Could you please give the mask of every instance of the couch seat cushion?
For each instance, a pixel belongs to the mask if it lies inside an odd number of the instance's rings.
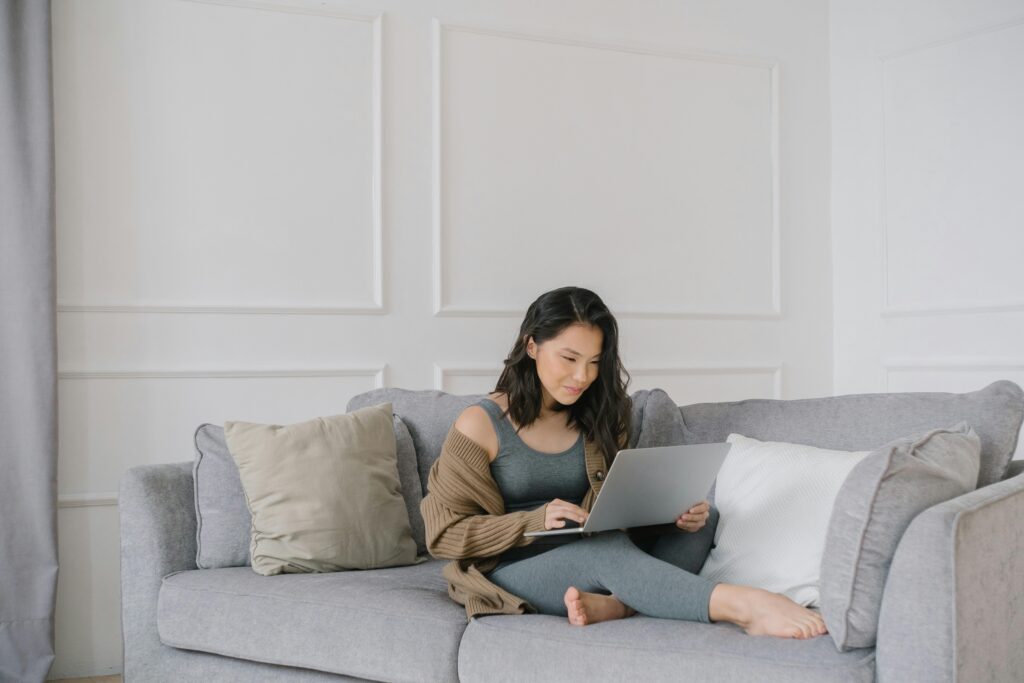
[[[581,627],[571,625],[562,617],[532,614],[528,615],[490,615],[473,619],[466,629],[459,652],[459,672],[462,683],[516,680],[545,681],[589,680],[696,681],[704,683],[747,681],[790,683],[845,681],[869,682],[874,680],[875,659],[873,648],[851,650],[840,654],[829,635],[803,640],[747,635],[740,627],[724,623],[707,624],[639,616]]]
[[[340,572],[262,576],[247,567],[179,571],[163,578],[159,594],[157,622],[160,639],[165,645],[276,664],[308,668],[381,681],[457,681],[457,649],[466,624],[465,609],[450,599],[440,570],[448,561],[435,559],[419,565]]]

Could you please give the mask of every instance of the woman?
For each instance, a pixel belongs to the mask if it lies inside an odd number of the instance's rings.
[[[641,614],[655,617],[738,624],[751,634],[809,639],[827,632],[821,616],[784,596],[756,588],[713,582],[697,575],[713,542],[717,513],[705,500],[682,512],[674,523],[630,531],[614,530],[588,536],[523,537],[526,531],[553,529],[584,523],[614,455],[626,444],[631,425],[631,403],[626,390],[628,376],[619,359],[617,323],[598,295],[579,287],[565,287],[545,293],[530,306],[493,393],[463,411],[448,432],[442,451],[428,474],[428,491],[422,503],[429,552],[435,557],[455,560],[443,569],[451,597],[465,607],[469,618],[485,614],[537,612],[568,617],[570,624],[583,625]]]

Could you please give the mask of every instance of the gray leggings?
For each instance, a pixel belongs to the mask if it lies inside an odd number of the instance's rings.
[[[628,531],[614,530],[599,533],[552,549],[535,556],[499,564],[487,577],[495,584],[531,603],[540,613],[568,617],[563,595],[569,586],[575,586],[581,591],[613,595],[625,604],[640,613],[652,617],[709,622],[709,600],[716,582],[697,576],[711,548],[718,519],[718,511],[712,506],[706,525],[695,534],[681,530],[671,524]]]

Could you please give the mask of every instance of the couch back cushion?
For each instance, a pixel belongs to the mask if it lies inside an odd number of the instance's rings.
[[[787,400],[755,399],[733,402],[691,404],[680,408],[680,420],[662,437],[670,443],[699,443],[724,442],[731,432],[765,441],[783,441],[810,445],[822,448],[853,451],[874,449],[893,440],[964,421],[973,427],[981,442],[981,459],[978,488],[1002,480],[1015,450],[1024,414],[1024,391],[1014,382],[1001,379],[977,391],[964,393],[923,392],[856,394],[819,398]]]
[[[445,438],[454,422],[465,408],[485,398],[487,394],[456,395],[437,390],[413,390],[398,388],[377,388],[355,396],[347,404],[346,411],[350,412],[371,405],[388,402],[392,403],[394,413],[400,416],[407,427],[415,447],[422,491],[426,491],[426,484],[430,467],[440,454]],[[674,435],[678,421],[677,406],[663,389],[638,390],[631,395],[632,407],[632,426],[629,439],[629,447],[665,445],[662,441]],[[650,415],[644,414],[649,406]]]

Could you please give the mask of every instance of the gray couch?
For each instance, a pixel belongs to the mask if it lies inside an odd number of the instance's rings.
[[[901,538],[886,585],[876,647],[839,652],[828,635],[805,641],[749,636],[733,624],[703,624],[644,617],[575,628],[563,618],[543,615],[489,615],[466,623],[464,609],[448,597],[439,559],[408,567],[320,574],[259,575],[246,566],[197,570],[197,526],[192,461],[134,467],[124,473],[120,488],[122,617],[125,683],[148,681],[494,681],[498,680],[847,681],[1012,681],[1024,668],[1024,482],[1020,462],[1010,463],[1024,414],[1024,395],[1017,384],[1003,380],[971,393],[864,394],[800,400],[757,400],[677,406],[660,390],[634,392],[633,446],[724,441],[731,431],[764,440],[789,441],[836,449],[864,450],[902,436],[967,420],[982,438],[982,472],[977,490],[919,513]],[[480,397],[390,388],[371,390],[350,400],[347,410],[390,401],[412,436],[423,491],[428,470],[457,414]]]

